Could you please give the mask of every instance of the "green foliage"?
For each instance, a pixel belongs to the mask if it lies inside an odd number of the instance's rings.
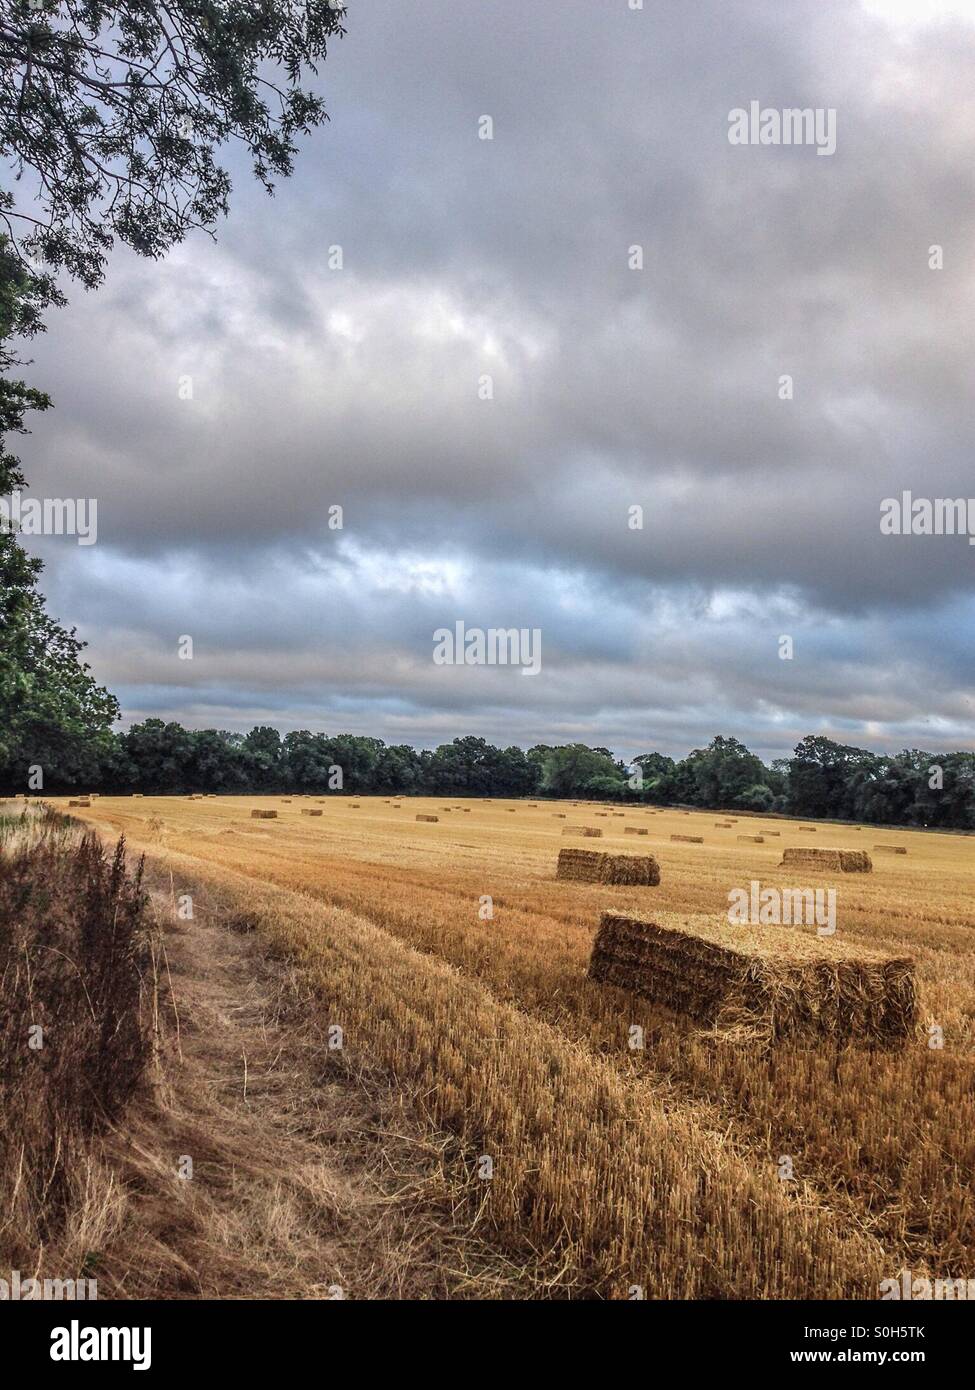
[[[291,173],[298,136],[327,120],[322,98],[302,85],[325,56],[328,39],[342,34],[343,11],[326,0],[166,0],[121,0],[121,4],[99,0],[12,0],[0,13],[0,151],[12,165],[18,193],[0,192],[0,215],[19,249],[94,286],[102,278],[106,256],[116,237],[143,255],[159,257],[195,227],[211,229],[227,210],[232,181],[217,159],[217,150],[231,140],[248,151],[256,178],[271,192],[275,179]]]
[[[573,744],[552,749],[546,756],[542,765],[542,790],[555,797],[610,796],[622,795],[626,788],[626,780],[607,750],[590,748],[582,744]]]
[[[80,659],[84,644],[49,618],[36,586],[42,563],[26,554],[13,531],[0,524],[0,777],[18,791],[27,790],[28,767],[38,765],[43,769],[46,787],[89,780],[97,774],[110,745],[109,731],[119,712],[115,699],[91,680],[88,667]],[[36,331],[40,294],[35,280],[20,266],[7,244],[0,240],[0,335],[0,370],[7,371],[16,362],[9,345],[9,334]],[[24,485],[17,460],[5,451],[3,436],[10,431],[23,431],[26,411],[47,408],[48,397],[6,377],[0,380],[0,496]]]

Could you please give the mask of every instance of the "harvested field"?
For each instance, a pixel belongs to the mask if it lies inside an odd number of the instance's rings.
[[[810,1038],[846,1042],[856,1039],[882,1046],[902,1046],[913,1033],[917,1014],[917,994],[913,962],[908,958],[889,958],[863,947],[854,954],[849,946],[813,935],[755,926],[735,927],[719,917],[662,915],[651,921],[606,911],[596,934],[588,977],[630,991],[719,1029],[747,1028],[771,1040]]]
[[[650,886],[660,884],[660,870],[657,861],[651,856],[632,856],[573,849],[561,849],[558,857],[556,878],[605,883]]]
[[[844,873],[834,943],[855,960],[912,958],[918,997],[918,1029],[898,1048],[797,1032],[766,1047],[758,1024],[718,1032],[671,1005],[588,980],[598,916],[610,908],[628,917],[721,918],[731,889],[755,878],[781,889],[831,882],[806,860],[780,867],[786,845],[739,843],[727,832],[691,855],[669,840],[672,832],[710,829],[715,814],[640,810],[662,875],[649,912],[645,887],[554,880],[561,836],[598,828],[552,824],[552,801],[508,819],[506,800],[471,800],[471,818],[420,826],[377,798],[361,798],[361,815],[349,818],[342,798],[327,798],[322,820],[287,814],[272,833],[247,829],[253,799],[106,798],[71,813],[113,837],[124,832],[133,855],[146,850],[180,891],[217,880],[276,952],[297,953],[295,968],[347,1015],[348,1066],[383,1065],[404,1094],[416,1094],[458,1146],[441,1176],[452,1213],[477,1212],[477,1228],[521,1268],[537,1269],[542,1296],[625,1298],[629,1283],[645,1283],[649,1297],[875,1298],[879,1281],[901,1268],[963,1271],[975,1267],[975,1218],[969,1178],[975,1166],[975,906],[971,837],[898,831],[912,861],[882,855],[871,873]],[[471,1179],[479,1154],[502,1154],[489,1193]],[[822,826],[827,845],[855,852],[856,827]],[[796,833],[792,822],[750,815],[754,834]],[[634,848],[624,826],[606,827],[601,851]],[[776,1175],[777,1157],[793,1155],[799,1182],[785,1188]],[[781,943],[816,937],[813,928],[776,927]],[[478,921],[477,903],[492,894],[495,920]],[[436,812],[432,799],[410,798],[414,813]],[[943,1031],[944,1048],[928,1047],[931,1025]],[[628,1044],[634,1025],[643,1030],[643,1049]]]
[[[806,866],[845,872],[853,872],[868,873],[872,871],[872,863],[868,854],[863,851],[824,848],[808,849],[797,847],[788,847],[783,850],[782,867]]]

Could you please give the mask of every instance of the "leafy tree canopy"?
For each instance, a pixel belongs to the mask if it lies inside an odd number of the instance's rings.
[[[222,145],[235,141],[248,151],[256,178],[269,190],[292,170],[297,136],[327,120],[321,96],[306,88],[332,37],[341,36],[344,7],[335,0],[79,0],[11,0],[0,9],[0,152],[13,166],[15,185],[0,194],[0,217],[17,249],[54,269],[63,267],[90,287],[102,279],[106,255],[117,238],[141,254],[158,258],[194,228],[211,229],[227,210],[232,181],[216,155]],[[44,283],[50,298],[58,298],[52,279]]]

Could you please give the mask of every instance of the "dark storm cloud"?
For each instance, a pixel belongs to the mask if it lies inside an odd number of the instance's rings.
[[[91,638],[98,675],[119,687],[129,713],[182,713],[191,723],[314,722],[428,742],[470,729],[511,742],[584,737],[636,752],[652,740],[681,750],[722,728],[778,753],[810,728],[849,729],[879,747],[911,740],[971,744],[972,577],[975,552],[963,539],[882,537],[879,502],[907,487],[924,496],[975,496],[971,459],[972,276],[973,26],[890,26],[846,3],[651,4],[424,4],[349,9],[349,33],[322,73],[333,122],[305,144],[295,176],[269,204],[237,172],[238,200],[218,246],[197,238],[158,266],[120,253],[106,288],[55,316],[34,370],[58,402],[22,450],[37,492],[99,497],[99,543],[92,554],[46,543],[52,603]],[[431,630],[462,617],[470,624],[542,627],[547,657],[541,677],[433,667]],[[765,106],[836,107],[838,149],[731,147],[727,112],[755,98]],[[176,634],[196,637],[194,663],[176,663]],[[779,634],[796,635],[796,659],[778,660]],[[945,270],[928,269],[928,246],[945,246]],[[481,115],[494,119],[494,141],[476,139]],[[344,531],[327,530],[332,505],[344,507]],[[631,505],[644,507],[644,530],[627,528]],[[493,376],[494,400],[477,399],[482,374]],[[794,400],[778,399],[783,373],[794,378]],[[642,247],[644,269],[627,268],[632,245]],[[344,269],[328,268],[333,245],[342,245]]]

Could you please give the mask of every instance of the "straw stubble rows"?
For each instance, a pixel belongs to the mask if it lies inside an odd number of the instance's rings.
[[[913,957],[920,998],[916,1033],[900,1051],[718,1037],[666,1006],[586,978],[593,940],[602,912],[679,919],[726,912],[728,890],[749,884],[798,885],[794,869],[780,866],[784,849],[800,844],[799,827],[783,821],[753,820],[748,828],[771,842],[738,842],[735,825],[676,812],[634,808],[605,820],[606,854],[622,851],[629,826],[648,830],[644,846],[661,865],[658,886],[556,880],[561,831],[550,805],[466,800],[464,819],[429,801],[325,798],[320,820],[301,817],[302,797],[269,822],[253,823],[254,798],[103,800],[83,815],[185,871],[226,877],[275,940],[295,949],[369,1064],[386,1066],[459,1141],[458,1188],[508,1250],[533,1262],[541,1289],[622,1297],[636,1284],[652,1296],[864,1297],[904,1265],[941,1273],[975,1268],[975,1219],[967,1180],[975,1158],[972,1056],[975,985],[970,838],[899,833],[911,855],[891,857],[867,875],[801,867],[804,883],[839,885],[839,938],[856,956]],[[592,828],[595,808],[555,803],[569,830]],[[822,847],[853,850],[854,827],[819,827]],[[489,1184],[476,1179],[476,1159],[486,1153],[495,1160]],[[702,843],[671,842],[677,827],[699,833]],[[944,1049],[927,1046],[931,1025],[944,1030]],[[782,1155],[790,1157],[794,1179],[780,1179]],[[478,915],[487,894],[494,916]]]

